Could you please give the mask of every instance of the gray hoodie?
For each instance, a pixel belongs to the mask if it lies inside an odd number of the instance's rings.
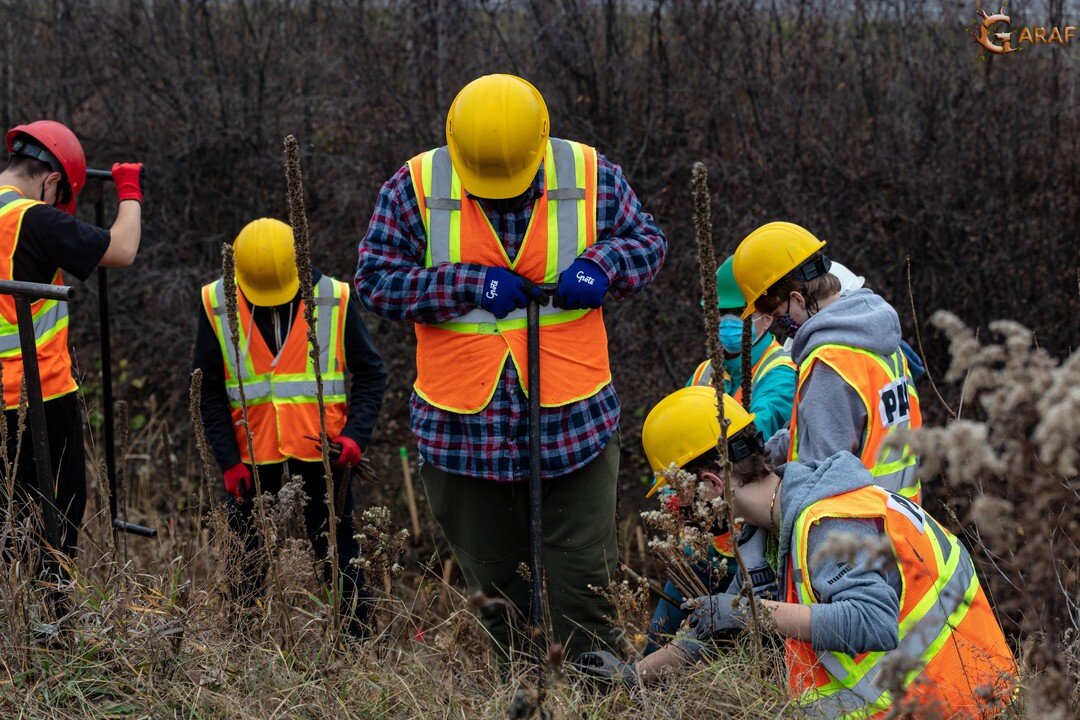
[[[843,450],[860,456],[867,418],[865,407],[857,393],[831,368],[819,363],[813,369],[798,394],[798,452],[800,461],[824,460]],[[837,300],[812,316],[797,332],[792,347],[792,357],[800,366],[812,351],[821,345],[835,343],[853,346],[886,356],[897,351],[901,337],[899,320],[896,311],[887,303],[866,287],[842,293]],[[774,465],[786,462],[790,439],[787,430],[781,430],[766,445]]]
[[[869,520],[828,518],[811,528],[807,548],[810,584],[818,603],[811,605],[811,643],[815,651],[835,651],[852,655],[863,652],[892,650],[897,646],[901,588],[901,580],[896,568],[871,567],[868,561],[869,551],[859,551],[853,564],[849,564],[834,557],[817,557],[820,547],[830,536],[848,534],[875,540],[886,536],[880,522]],[[787,573],[794,522],[805,508],[820,500],[873,484],[873,478],[857,458],[846,452],[840,452],[822,461],[788,463],[777,470],[783,479],[780,500],[781,516],[779,566],[783,573]],[[780,587],[784,592],[786,578],[781,578]]]

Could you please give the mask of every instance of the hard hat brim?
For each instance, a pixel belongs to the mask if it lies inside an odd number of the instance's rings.
[[[294,299],[299,288],[299,279],[291,280],[281,288],[273,291],[261,291],[251,287],[237,275],[236,280],[238,286],[251,305],[263,307],[272,307],[282,305]]]
[[[472,195],[482,199],[500,200],[518,197],[528,189],[535,178],[544,157],[544,153],[537,153],[537,159],[527,167],[519,171],[508,178],[496,178],[486,177],[467,168],[460,158],[455,146],[451,143],[448,147],[453,165],[459,176],[464,190]]]

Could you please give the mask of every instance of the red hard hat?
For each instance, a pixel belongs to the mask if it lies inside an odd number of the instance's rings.
[[[12,153],[18,136],[25,136],[48,152],[48,156],[30,155],[47,163],[56,171],[61,172],[71,189],[70,199],[58,208],[70,214],[74,214],[77,196],[86,183],[86,161],[83,149],[78,139],[70,129],[61,123],[50,120],[41,120],[23,125],[19,125],[9,130],[6,136],[7,152]]]

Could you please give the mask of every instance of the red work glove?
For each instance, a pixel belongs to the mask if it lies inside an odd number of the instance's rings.
[[[141,203],[143,195],[142,189],[143,163],[114,163],[111,171],[119,201],[135,200]]]
[[[238,500],[242,500],[251,493],[252,485],[252,474],[249,468],[243,463],[238,463],[224,471],[224,484],[227,492]]]
[[[362,452],[357,443],[348,436],[340,435],[332,439],[332,442],[340,445],[341,450],[337,458],[334,462],[335,467],[349,467],[354,466],[360,462],[362,456]]]

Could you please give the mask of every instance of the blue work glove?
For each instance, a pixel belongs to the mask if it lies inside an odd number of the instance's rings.
[[[573,664],[576,669],[592,679],[612,684],[621,684],[627,686],[637,685],[638,679],[635,663],[625,663],[609,651],[596,651],[581,654]]]
[[[683,603],[679,608],[690,614],[688,621],[690,631],[689,636],[701,640],[707,639],[728,631],[739,630],[745,627],[748,614],[747,600],[741,596],[728,593],[719,593],[709,596],[703,596]]]
[[[579,258],[560,274],[555,292],[554,305],[559,308],[570,310],[601,307],[609,285],[608,277],[599,265],[591,261]]]
[[[483,309],[491,313],[498,319],[504,318],[515,309],[527,307],[531,299],[539,300],[542,305],[547,305],[547,296],[537,284],[508,269],[497,267],[488,267],[485,274],[480,304]]]

